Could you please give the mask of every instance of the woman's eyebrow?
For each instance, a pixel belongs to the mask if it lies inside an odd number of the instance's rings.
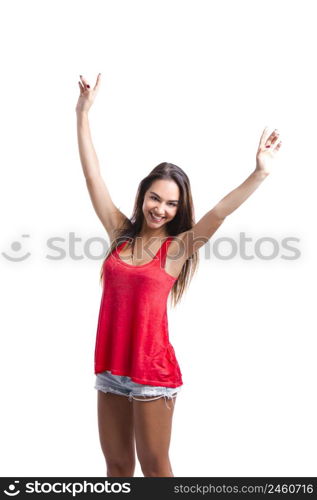
[[[159,195],[158,194],[154,192],[150,192],[150,194],[154,194],[155,195],[159,198],[161,199]],[[180,200],[168,200],[173,202],[177,202]]]

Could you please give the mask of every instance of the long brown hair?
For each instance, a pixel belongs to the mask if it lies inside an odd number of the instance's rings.
[[[149,189],[153,182],[159,179],[172,180],[178,185],[180,192],[180,196],[178,208],[175,216],[170,222],[166,224],[166,231],[169,236],[175,236],[192,228],[195,223],[194,209],[189,178],[181,168],[171,163],[163,162],[156,166],[139,184],[132,215],[130,219],[126,218],[122,226],[116,230],[116,236],[112,242],[103,262],[100,274],[100,281],[103,281],[103,269],[105,260],[109,257],[113,250],[123,242],[128,240],[134,247],[135,239],[139,233],[142,227],[144,216],[142,209],[145,193]],[[178,278],[175,282],[171,291],[171,301],[174,308],[180,300],[185,290],[188,286],[197,268],[199,261],[199,254],[196,252],[187,259],[183,266]]]

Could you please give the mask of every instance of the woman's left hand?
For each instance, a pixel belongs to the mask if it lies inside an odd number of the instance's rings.
[[[282,142],[278,131],[276,128],[269,136],[268,128],[265,128],[262,134],[259,145],[256,157],[256,171],[261,173],[265,175],[269,175],[271,171],[272,165],[277,154],[280,149]]]

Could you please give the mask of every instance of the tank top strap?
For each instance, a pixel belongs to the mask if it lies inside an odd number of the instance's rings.
[[[117,251],[121,251],[119,250],[123,249],[124,245],[125,247],[128,242],[127,238],[126,240],[125,240],[118,244],[117,248],[116,246]]]
[[[125,241],[122,241],[115,246],[112,252],[112,254],[116,256],[123,248],[128,242],[128,240],[123,240]]]
[[[174,238],[174,236],[169,236],[163,243],[160,248],[158,252],[157,251],[158,260],[160,264],[163,269],[165,268],[165,264],[167,252],[169,245],[172,241]]]

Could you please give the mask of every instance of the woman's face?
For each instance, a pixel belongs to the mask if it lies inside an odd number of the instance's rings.
[[[177,212],[179,203],[179,196],[180,194],[178,185],[172,180],[161,179],[153,182],[152,184],[145,194],[144,200],[142,208],[145,220],[150,228],[160,228],[172,220],[175,216]]]

